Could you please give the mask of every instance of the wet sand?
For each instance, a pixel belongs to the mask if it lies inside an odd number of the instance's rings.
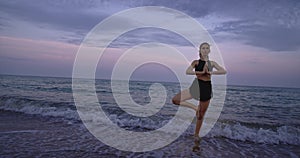
[[[53,117],[48,117],[36,115],[32,115],[15,112],[0,110],[0,157],[83,157],[99,157],[103,158],[126,157],[211,157],[261,157],[273,155],[273,157],[298,157],[300,154],[298,150],[298,146],[275,145],[259,144],[254,144],[250,142],[243,142],[221,138],[203,138],[200,144],[200,152],[192,152],[193,142],[192,136],[183,135],[171,144],[163,148],[148,152],[140,153],[121,151],[106,145],[101,142],[88,132],[82,123],[71,123],[65,120]],[[263,148],[268,150],[260,150]]]
[[[103,158],[126,157],[183,157],[190,155],[187,157],[197,154],[192,152],[189,148],[183,148],[178,150],[179,146],[187,146],[186,141],[176,141],[168,147],[149,152],[140,153],[121,151],[106,145],[101,142],[88,132],[88,130],[80,123],[71,124],[66,121],[51,117],[42,117],[38,115],[31,115],[22,113],[0,110],[0,157],[99,157]],[[192,143],[192,138],[189,142],[187,143]],[[177,148],[175,151],[173,147]]]
[[[131,153],[124,153],[103,144],[90,134],[85,128],[79,127],[81,125],[73,125],[63,121],[58,121],[57,118],[45,117],[41,117],[39,116],[0,110],[0,146],[1,150],[0,157],[112,157],[125,156]]]

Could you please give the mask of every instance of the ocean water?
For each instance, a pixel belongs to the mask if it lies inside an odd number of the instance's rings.
[[[27,156],[59,156],[75,157],[79,156],[90,157],[209,157],[300,157],[300,89],[292,88],[258,87],[248,86],[227,86],[224,106],[217,122],[207,135],[203,137],[200,145],[201,149],[199,152],[192,152],[193,140],[193,135],[195,127],[195,120],[179,138],[169,145],[156,150],[145,152],[136,152],[121,151],[106,145],[91,135],[82,123],[76,109],[73,98],[72,89],[72,80],[68,78],[18,76],[0,75],[0,111],[9,111],[12,116],[19,117],[23,114],[34,119],[43,121],[50,128],[56,128],[56,130],[46,128],[42,130],[31,129],[27,130],[10,130],[11,125],[2,125],[8,129],[0,133],[0,157]],[[179,84],[163,82],[159,83],[166,89],[167,101],[164,106],[156,115],[149,117],[139,117],[130,115],[117,106],[112,93],[110,80],[99,80],[95,82],[98,99],[107,116],[118,126],[127,130],[138,131],[149,131],[157,129],[165,125],[174,115],[179,108],[171,103],[171,99],[180,89]],[[140,105],[145,105],[150,102],[149,89],[154,82],[136,81],[130,81],[129,92],[133,100]],[[7,118],[3,113],[1,120]],[[13,122],[17,125],[22,122]],[[33,120],[32,124],[37,123]]]

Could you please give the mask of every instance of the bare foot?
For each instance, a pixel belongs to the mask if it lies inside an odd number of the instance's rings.
[[[200,149],[200,145],[199,147],[201,138],[198,136],[194,136],[194,145],[192,149],[193,152],[199,151]]]
[[[193,145],[192,151],[195,152],[199,151],[200,149],[201,148],[197,145],[195,145],[194,147]]]

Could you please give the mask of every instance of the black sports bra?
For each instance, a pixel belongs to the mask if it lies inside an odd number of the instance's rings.
[[[203,71],[204,66],[206,62],[207,61],[204,61],[200,59],[199,58],[198,65],[195,66],[195,71]],[[208,59],[207,63],[208,61],[208,70],[211,71],[212,71],[212,68],[211,63]]]

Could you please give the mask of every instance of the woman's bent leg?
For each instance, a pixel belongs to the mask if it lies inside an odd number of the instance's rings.
[[[190,108],[196,111],[197,109],[198,108],[194,105],[188,102],[185,101],[193,98],[192,97],[188,89],[187,89],[185,90],[184,90],[174,96],[172,100],[173,104],[178,105],[179,105]]]

